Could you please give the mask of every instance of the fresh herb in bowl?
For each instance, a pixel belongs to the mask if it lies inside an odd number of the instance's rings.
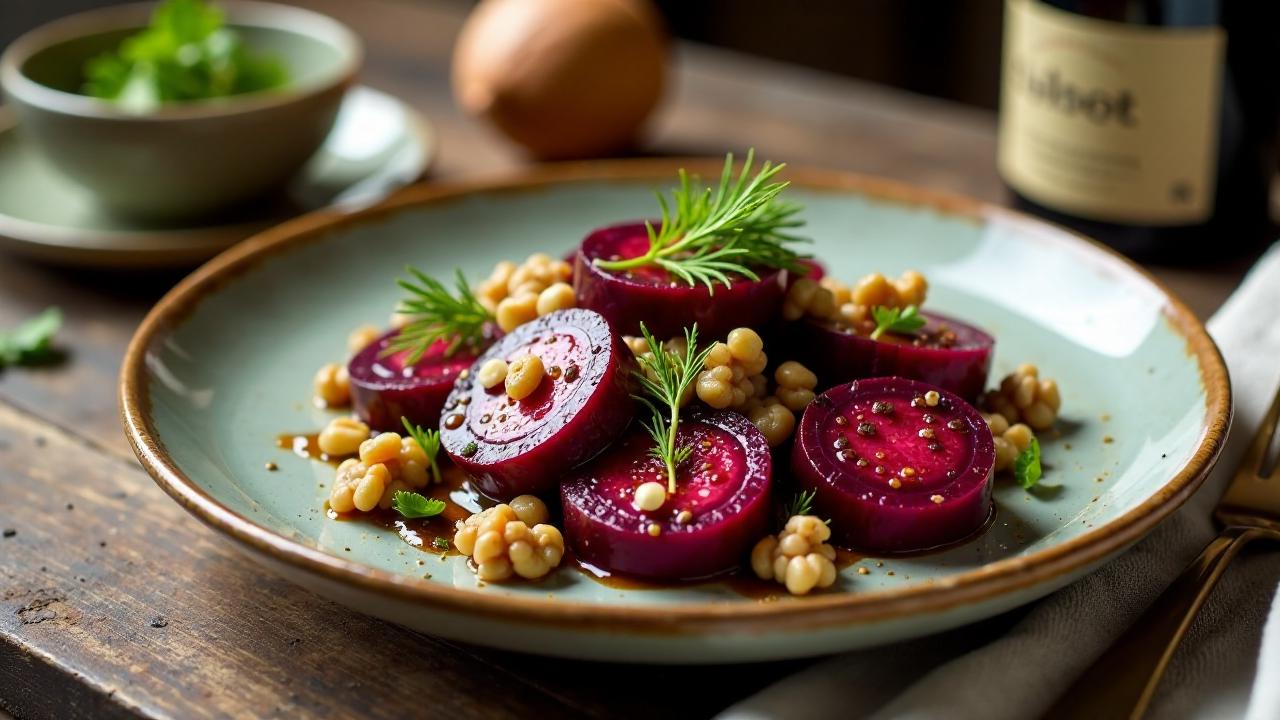
[[[109,100],[136,112],[149,112],[164,103],[216,98],[282,87],[289,79],[286,67],[277,58],[251,53],[235,31],[227,27],[221,10],[200,0],[165,0],[153,13],[148,27],[125,39],[117,50],[94,57],[86,63],[84,91],[87,95]]]

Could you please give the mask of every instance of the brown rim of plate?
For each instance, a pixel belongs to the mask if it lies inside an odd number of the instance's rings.
[[[1202,484],[1221,451],[1231,416],[1231,390],[1222,357],[1197,317],[1165,287],[1135,263],[1095,242],[1027,216],[966,197],[917,188],[899,182],[834,171],[788,168],[785,175],[798,187],[819,191],[854,192],[874,199],[927,208],[980,221],[992,217],[1016,219],[1047,229],[1035,241],[1066,244],[1092,263],[1157,288],[1163,295],[1165,316],[1197,361],[1206,395],[1206,423],[1194,455],[1168,481],[1135,509],[1074,539],[1029,555],[1004,559],[945,579],[891,590],[824,594],[793,602],[757,603],[684,603],[654,606],[597,604],[537,597],[512,597],[459,589],[349,561],[297,542],[258,525],[215,500],[189,479],[166,453],[151,419],[146,360],[149,347],[175,326],[207,295],[267,257],[324,235],[335,228],[359,224],[410,207],[445,202],[472,194],[524,192],[569,182],[650,181],[663,185],[680,166],[715,177],[720,162],[703,159],[664,158],[555,164],[536,167],[507,178],[411,186],[378,205],[347,215],[328,210],[309,214],[263,232],[222,253],[179,283],[151,309],[129,344],[121,371],[122,418],[129,440],[142,465],[168,494],[201,520],[265,556],[336,583],[390,596],[401,602],[521,624],[565,626],[645,634],[703,634],[734,631],[755,634],[871,622],[937,612],[1030,588],[1097,563],[1135,542],[1178,507]]]

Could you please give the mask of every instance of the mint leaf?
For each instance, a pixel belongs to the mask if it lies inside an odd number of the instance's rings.
[[[1027,449],[1020,453],[1015,460],[1013,468],[1015,480],[1023,489],[1029,489],[1037,484],[1043,473],[1038,440],[1033,437]]]
[[[51,307],[8,332],[0,331],[0,366],[24,364],[38,360],[48,355],[53,338],[62,323],[62,313],[57,307]]]
[[[916,305],[909,305],[904,308],[894,308],[883,306],[877,306],[872,309],[872,314],[877,324],[876,329],[871,333],[870,338],[876,340],[885,332],[904,334],[912,333],[926,325],[926,319],[920,314]]]
[[[418,493],[406,491],[396,491],[392,497],[392,508],[402,516],[411,519],[431,517],[438,515],[445,509],[446,505],[443,501],[435,498],[428,498]]]

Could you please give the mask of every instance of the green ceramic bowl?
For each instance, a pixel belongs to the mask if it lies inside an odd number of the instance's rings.
[[[105,210],[129,217],[156,220],[194,219],[262,196],[282,186],[320,146],[333,124],[345,90],[353,83],[363,53],[359,39],[340,23],[315,12],[281,5],[235,1],[218,3],[251,50],[279,57],[289,70],[291,82],[284,88],[209,100],[168,104],[149,114],[130,113],[109,102],[79,94],[87,59],[118,47],[121,40],[147,25],[153,4],[117,6],[70,16],[33,30],[12,43],[0,58],[0,85],[19,118],[21,131],[60,172],[93,192]]]
[[[568,250],[594,227],[654,214],[652,188],[670,185],[680,165],[716,175],[719,163],[696,165],[666,159],[548,167],[505,182],[420,186],[382,206],[352,215],[322,214],[304,217],[239,244],[179,284],[144,320],[123,362],[122,403],[127,432],[142,463],[178,502],[276,572],[367,613],[456,640],[571,657],[650,662],[729,662],[814,655],[918,636],[994,615],[1062,587],[1128,547],[1191,495],[1216,459],[1228,422],[1231,395],[1221,358],[1195,316],[1138,268],[1099,246],[1029,217],[958,198],[865,178],[789,168],[790,197],[804,204],[813,250],[837,278],[918,268],[930,279],[929,306],[977,323],[997,336],[994,375],[1031,361],[1062,384],[1061,435],[1043,434],[1046,477],[1036,492],[1026,492],[1006,477],[997,481],[995,522],[979,537],[945,551],[909,557],[870,558],[844,569],[831,592],[765,601],[720,582],[658,589],[603,584],[569,567],[538,583],[478,584],[464,557],[441,558],[408,545],[392,529],[327,519],[323,506],[334,469],[275,446],[278,434],[316,431],[334,414],[311,405],[311,374],[320,364],[344,358],[346,333],[361,323],[382,323],[400,294],[393,282],[408,262],[446,280],[458,266],[471,278],[484,278],[495,261]]]

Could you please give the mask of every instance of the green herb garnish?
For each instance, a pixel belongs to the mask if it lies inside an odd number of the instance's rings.
[[[118,50],[91,58],[85,65],[84,94],[114,101],[132,112],[148,112],[167,102],[191,101],[228,96],[280,87],[288,82],[288,73],[279,59],[250,53],[237,33],[225,26],[222,11],[199,0],[166,0],[153,11],[148,27],[124,40]]]
[[[452,294],[438,281],[411,267],[406,270],[416,281],[401,279],[397,281],[399,286],[410,293],[410,297],[401,301],[397,311],[412,318],[392,339],[387,350],[391,352],[410,352],[405,364],[415,364],[437,341],[448,340],[445,355],[450,356],[463,347],[478,351],[485,339],[488,325],[494,318],[473,294],[461,270],[456,270],[456,294]]]
[[[432,517],[441,514],[446,506],[444,501],[434,498],[427,498],[419,493],[401,490],[394,493],[392,497],[392,508],[402,516],[411,519]]]
[[[876,328],[869,337],[874,341],[886,332],[905,334],[912,333],[926,325],[926,319],[919,312],[917,306],[909,305],[904,308],[894,308],[883,306],[877,306],[872,309],[872,314],[877,324]]]
[[[1041,462],[1040,446],[1037,439],[1033,437],[1029,446],[1016,457],[1013,467],[1014,478],[1022,488],[1029,489],[1036,485],[1041,478],[1043,473]]]
[[[437,537],[432,538],[432,545],[436,550],[447,551],[450,546],[450,541],[442,537]]]
[[[48,358],[53,354],[51,348],[52,340],[62,323],[62,313],[57,307],[49,307],[38,315],[24,322],[11,331],[0,331],[0,366],[27,364],[37,363]]]
[[[802,491],[796,494],[786,508],[787,518],[799,515],[802,516],[812,514],[812,505],[816,495],[816,490],[810,490],[808,491]]]
[[[676,493],[676,469],[692,452],[693,446],[677,447],[676,442],[682,401],[697,377],[712,346],[698,352],[697,347],[697,325],[685,329],[686,349],[682,355],[668,350],[650,333],[642,322],[640,328],[650,353],[639,357],[640,369],[635,373],[645,392],[652,397],[637,396],[652,412],[646,428],[655,443],[649,454],[663,462],[667,470],[669,495]]]
[[[402,423],[408,433],[422,449],[428,458],[432,482],[441,483],[441,475],[437,460],[440,448],[441,440],[439,431],[428,429],[424,429],[414,424],[410,423],[407,417],[402,416]]]
[[[682,168],[679,172],[679,186],[673,190],[670,205],[662,193],[657,193],[662,218],[659,230],[646,222],[650,249],[640,257],[618,260],[595,259],[595,264],[605,270],[618,271],[656,265],[691,285],[703,283],[714,293],[714,283],[731,284],[730,273],[756,280],[758,276],[751,268],[761,266],[801,271],[798,254],[786,244],[804,241],[784,231],[804,224],[796,216],[801,208],[798,204],[782,201],[777,197],[790,183],[772,180],[786,165],[764,162],[757,174],[751,177],[755,151],[750,150],[738,178],[733,177],[733,154],[727,154],[719,185],[714,191],[692,179]]]

